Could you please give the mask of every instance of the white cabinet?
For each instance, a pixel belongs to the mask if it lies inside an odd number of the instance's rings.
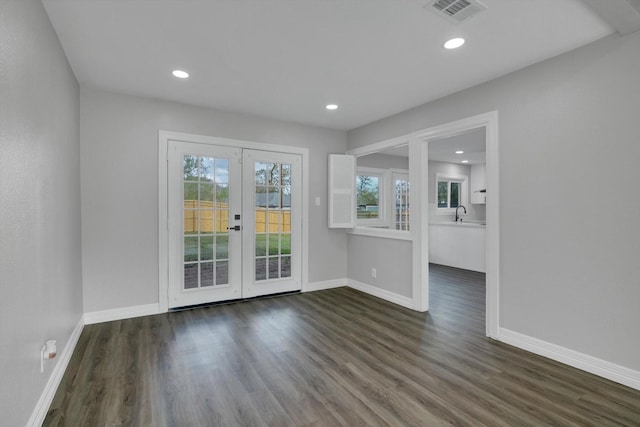
[[[355,225],[355,175],[356,163],[355,156],[350,155],[330,154],[328,158],[328,208],[329,228],[353,228]]]
[[[475,164],[471,165],[471,204],[486,204],[486,192],[480,192],[480,190],[486,190],[486,166],[483,162],[483,164]]]
[[[471,224],[456,224],[452,222],[451,224],[431,224],[429,227],[429,261],[433,263],[464,269],[481,272],[486,272],[485,260],[486,256],[485,239],[486,229],[482,226]]]

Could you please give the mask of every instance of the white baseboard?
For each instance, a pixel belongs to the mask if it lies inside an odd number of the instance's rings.
[[[56,392],[68,365],[84,326],[83,318],[81,317],[71,334],[64,348],[60,354],[59,359],[52,372],[38,401],[26,425],[28,427],[40,427],[44,421],[45,418]]]
[[[635,389],[640,390],[640,372],[591,356],[550,343],[516,332],[501,327],[499,333],[498,340],[511,345],[568,365],[613,381]]]
[[[335,288],[339,287],[343,287],[348,285],[348,279],[344,278],[339,279],[335,279],[308,283],[303,289],[302,292],[310,292]]]
[[[407,308],[414,309],[413,301],[411,298],[404,296],[361,282],[352,279],[348,279],[348,286],[352,288],[377,297],[396,304],[400,305]]]
[[[124,319],[132,318],[156,314],[160,313],[159,307],[158,303],[143,305],[133,306],[114,309],[94,312],[89,312],[84,314],[84,322],[86,325]]]

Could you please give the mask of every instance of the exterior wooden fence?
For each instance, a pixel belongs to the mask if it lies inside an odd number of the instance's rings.
[[[198,200],[184,200],[184,233],[196,233],[198,230],[198,222],[200,222],[200,233],[207,233],[227,233],[229,225],[229,219],[228,204],[220,202],[212,202],[200,201],[200,209],[198,209]],[[287,233],[291,231],[291,211],[287,210],[269,209],[256,207],[255,214],[255,225],[256,233],[275,233],[280,232]]]
[[[280,232],[287,233],[291,232],[291,210],[275,210],[263,208],[256,208],[255,217],[256,233],[265,233],[263,232],[275,233]]]

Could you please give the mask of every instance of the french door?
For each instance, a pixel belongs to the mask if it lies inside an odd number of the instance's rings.
[[[301,156],[298,155],[169,140],[168,148],[169,308],[179,307],[297,290],[301,290],[301,179]]]

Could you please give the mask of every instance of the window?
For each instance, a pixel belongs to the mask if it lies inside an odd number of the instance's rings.
[[[467,195],[467,187],[468,177],[464,176],[448,176],[440,174],[436,174],[436,197],[437,207],[439,211],[448,211],[466,203]]]
[[[394,214],[393,216],[396,230],[400,230],[409,231],[409,178],[407,173],[394,173],[392,174],[393,178],[394,191],[395,197]]]
[[[460,198],[461,194],[459,182],[448,181],[444,180],[445,181],[438,181],[438,208],[457,208],[460,204]]]
[[[356,213],[357,223],[371,225],[384,225],[385,218],[384,211],[384,199],[385,171],[368,168],[358,168],[356,178]]]
[[[383,169],[359,167],[356,174],[356,211],[357,225],[361,226],[392,229],[405,231],[409,231],[409,178],[408,171],[403,169]]]

